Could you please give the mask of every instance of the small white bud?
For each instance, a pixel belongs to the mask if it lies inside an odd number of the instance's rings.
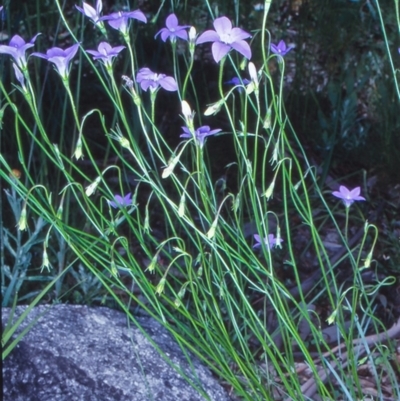
[[[189,30],[188,36],[189,40],[189,42],[194,43],[195,43],[196,38],[197,34],[196,30],[194,26],[191,26]]]
[[[180,156],[180,153],[179,155],[172,159],[169,163],[167,167],[163,170],[162,174],[162,178],[166,178],[170,176],[179,160]]]
[[[92,195],[96,190],[98,185],[99,185],[101,178],[101,176],[100,176],[96,178],[94,182],[87,187],[86,186],[85,192],[88,197]]]

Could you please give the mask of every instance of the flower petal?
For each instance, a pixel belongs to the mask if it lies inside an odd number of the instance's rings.
[[[160,79],[159,82],[160,86],[162,86],[165,90],[170,91],[177,91],[178,87],[176,82],[174,78],[172,77],[168,77],[167,75],[167,77]]]
[[[145,23],[147,23],[147,19],[143,12],[139,10],[135,10],[135,11],[124,13],[126,17],[131,18],[133,18]]]
[[[251,59],[252,54],[251,49],[248,43],[243,40],[239,41],[237,41],[233,43],[231,43],[232,48],[233,48],[244,56],[245,58],[250,59]]]
[[[349,196],[350,197],[353,199],[359,196],[360,194],[360,187],[358,187],[354,188],[354,189],[350,191]]]
[[[214,42],[212,46],[212,52],[214,60],[218,63],[230,50],[231,48],[231,46],[220,42]]]
[[[251,37],[251,34],[248,33],[240,28],[236,27],[234,28],[233,28],[231,33],[230,35],[233,43],[234,42],[246,39]]]
[[[166,27],[170,30],[176,29],[176,28],[178,25],[178,20],[175,14],[171,14],[167,17],[166,22]]]
[[[213,30],[207,30],[198,37],[196,41],[196,44],[200,44],[208,42],[215,42],[220,40],[220,38],[218,34]]]
[[[181,29],[177,31],[176,30],[175,35],[178,37],[182,39],[187,41],[188,39],[188,35],[186,30],[182,29]]]
[[[232,24],[230,20],[226,17],[225,16],[215,19],[214,23],[213,23],[215,30],[220,36],[225,34],[229,34],[232,30]]]
[[[343,196],[348,197],[350,193],[349,189],[348,188],[344,186],[340,186],[339,189],[340,192]]]

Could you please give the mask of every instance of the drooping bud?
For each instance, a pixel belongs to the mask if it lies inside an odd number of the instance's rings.
[[[170,176],[179,160],[180,156],[180,153],[179,155],[171,159],[167,167],[163,170],[162,174],[162,178],[164,178],[164,179]]]
[[[77,160],[83,157],[82,146],[82,142],[81,137],[79,137],[77,143],[74,154],[74,156]]]
[[[270,185],[266,191],[264,195],[267,199],[267,201],[272,197],[275,184],[275,179]]]
[[[26,205],[24,205],[23,209],[22,209],[20,218],[17,226],[20,231],[23,231],[27,229],[27,218]]]
[[[88,197],[92,195],[96,190],[98,185],[99,185],[101,178],[101,176],[100,176],[96,178],[94,182],[87,187],[86,186],[85,192]]]
[[[205,116],[208,116],[217,114],[220,110],[222,106],[225,102],[225,98],[224,98],[215,103],[211,104],[206,110],[204,113]]]
[[[157,295],[158,294],[161,295],[161,294],[164,290],[165,284],[166,284],[166,280],[163,276],[158,284],[155,291]]]
[[[207,237],[208,239],[212,239],[215,235],[216,230],[218,222],[218,214],[217,216],[213,222],[210,228],[207,233]]]

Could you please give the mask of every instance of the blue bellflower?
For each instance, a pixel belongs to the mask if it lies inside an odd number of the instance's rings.
[[[129,19],[136,19],[142,22],[147,23],[147,19],[145,15],[139,9],[134,11],[126,12],[116,12],[109,15],[101,17],[99,21],[107,21],[110,26],[115,29],[120,31],[124,36],[128,34],[128,29]]]
[[[347,187],[343,186],[339,186],[339,191],[336,191],[332,192],[332,195],[340,199],[342,199],[346,207],[346,208],[350,207],[353,202],[354,204],[354,201],[364,201],[365,199],[364,197],[360,196],[360,187],[357,187],[350,191]]]
[[[129,206],[132,204],[131,193],[128,193],[128,194],[124,196],[118,195],[119,194],[114,195],[114,199],[113,201],[107,200],[107,202],[111,207],[115,208],[115,209]]]
[[[86,50],[89,54],[93,55],[94,60],[95,60],[99,59],[103,61],[106,67],[111,67],[112,65],[113,58],[117,56],[125,47],[126,46],[121,46],[111,47],[110,43],[105,42],[101,42],[98,46],[98,50]]]
[[[253,246],[253,249],[260,248],[263,242],[268,250],[274,247],[280,246],[283,241],[281,238],[275,238],[274,234],[269,234],[267,238],[266,236],[263,240],[258,234],[254,234],[254,238],[256,242]]]
[[[216,18],[213,24],[215,29],[206,31],[199,36],[195,44],[201,44],[207,42],[213,42],[212,47],[212,52],[214,60],[218,63],[223,57],[227,55],[230,50],[234,49],[243,55],[245,58],[250,59],[252,54],[249,44],[243,40],[251,37],[251,35],[240,28],[232,28],[232,22],[226,17]]]
[[[243,85],[246,86],[250,84],[251,82],[251,81],[245,78],[234,77],[230,80],[225,82],[225,84],[227,84],[232,85],[238,87],[234,89],[237,89],[241,94],[244,90]]]
[[[16,64],[21,70],[25,70],[27,66],[27,62],[25,52],[26,54],[26,50],[34,46],[34,43],[37,37],[41,33],[37,33],[29,42],[25,42],[23,38],[18,35],[14,35],[11,39],[8,45],[0,45],[0,54],[6,54],[11,55],[14,60]]]
[[[221,129],[217,129],[211,130],[209,126],[202,126],[195,130],[194,136],[199,146],[202,148],[204,145],[206,137],[210,136],[222,131]],[[182,138],[192,138],[193,136],[190,130],[186,127],[182,127],[184,133],[179,136]]]
[[[245,78],[240,79],[239,77],[234,77],[230,80],[225,82],[225,84],[229,84],[237,86],[238,85],[246,85],[250,84],[251,81]]]
[[[146,67],[139,70],[136,77],[136,81],[141,85],[142,90],[147,91],[150,87],[150,90],[154,92],[154,91],[158,90],[160,86],[168,91],[177,91],[178,87],[176,82],[174,78],[167,76],[164,74],[158,74],[153,72],[148,68]]]
[[[161,33],[161,38],[165,43],[169,37],[171,42],[175,42],[177,37],[187,41],[188,39],[188,35],[186,29],[190,27],[189,25],[180,26],[178,23],[178,20],[175,14],[170,14],[166,20],[166,27],[162,29],[156,33],[155,38]]]
[[[100,20],[101,16],[100,16],[103,7],[102,0],[97,0],[96,5],[96,9],[95,9],[87,3],[83,2],[83,8],[76,5],[75,6],[77,9],[79,11],[93,21],[94,24],[98,24],[102,22]]]
[[[294,46],[291,46],[287,47],[286,43],[282,40],[276,45],[272,43],[271,42],[270,48],[272,53],[282,56],[282,57],[286,55],[289,51],[293,49]]]
[[[60,75],[64,79],[68,79],[69,74],[70,70],[70,63],[72,59],[76,54],[80,44],[76,44],[70,47],[69,47],[64,50],[60,48],[56,47],[51,48],[47,50],[46,54],[36,52],[31,55],[46,59],[50,62],[54,64],[56,69]]]

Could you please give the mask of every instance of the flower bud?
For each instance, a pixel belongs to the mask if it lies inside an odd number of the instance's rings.
[[[80,137],[78,139],[74,154],[74,156],[77,160],[81,158],[83,158],[82,145],[82,141]]]
[[[170,176],[179,160],[180,156],[180,155],[177,156],[171,159],[167,167],[163,170],[162,174],[162,178],[164,178],[164,179]]]
[[[26,214],[27,216],[26,209],[26,205],[24,205],[23,209],[22,209],[20,218],[17,226],[20,231],[23,231],[27,229],[27,219]]]
[[[275,179],[270,185],[266,191],[264,195],[267,199],[267,201],[272,197],[275,184]]]
[[[161,294],[164,290],[165,284],[166,284],[166,280],[163,276],[158,284],[155,291],[157,295],[158,294],[161,295]]]
[[[46,248],[44,246],[43,255],[43,260],[41,270],[43,270],[45,268],[49,271],[50,264]]]
[[[183,217],[185,213],[185,193],[183,193],[181,198],[180,201],[178,209],[178,215],[179,217]]]
[[[99,185],[101,178],[101,176],[98,176],[93,183],[86,187],[85,192],[88,197],[92,195],[96,190],[98,185]]]
[[[215,235],[216,230],[218,222],[218,215],[213,222],[211,226],[206,235],[208,239],[212,239]]]
[[[205,116],[208,116],[217,114],[220,110],[225,101],[225,98],[224,98],[215,103],[210,105],[206,110],[204,113]]]

